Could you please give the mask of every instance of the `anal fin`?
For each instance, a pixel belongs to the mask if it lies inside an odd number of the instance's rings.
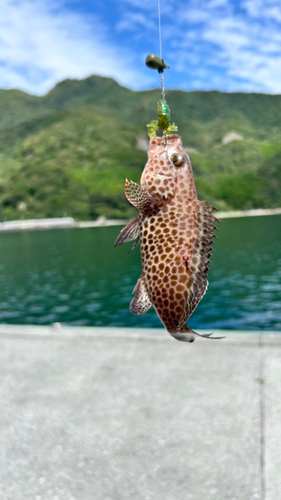
[[[133,294],[135,294],[135,296],[131,302],[130,305],[130,310],[133,314],[137,315],[146,313],[150,308],[151,308],[152,304],[148,296],[147,292],[142,276],[138,279],[138,280],[133,290]]]

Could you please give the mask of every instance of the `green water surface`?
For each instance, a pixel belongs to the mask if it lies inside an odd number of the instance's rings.
[[[50,324],[57,322],[78,325],[160,327],[161,323],[153,309],[141,316],[133,316],[129,310],[132,290],[141,272],[139,248],[128,254],[130,243],[116,248],[112,246],[121,227],[109,227],[13,233],[0,235],[0,319],[1,323]],[[191,328],[215,329],[216,328],[265,330],[281,330],[281,216],[268,216],[236,219],[224,219],[219,227],[218,238],[215,242],[209,274],[209,289],[189,321]]]

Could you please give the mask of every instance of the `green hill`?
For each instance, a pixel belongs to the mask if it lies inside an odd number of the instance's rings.
[[[124,181],[126,177],[138,182],[147,158],[146,152],[137,148],[138,140],[146,138],[146,124],[156,117],[156,104],[160,97],[160,90],[135,92],[120,86],[112,79],[93,76],[83,80],[66,80],[60,83],[46,95],[41,97],[31,96],[17,90],[0,90],[0,219],[62,216],[66,214],[79,219],[91,219],[103,215],[110,217],[131,217],[134,209],[127,203],[124,194]],[[184,144],[188,150],[192,161],[199,198],[208,200],[220,209],[240,209],[281,206],[281,96],[275,95],[210,92],[186,92],[175,90],[167,92],[167,99]],[[240,140],[227,141],[227,135],[233,131]]]

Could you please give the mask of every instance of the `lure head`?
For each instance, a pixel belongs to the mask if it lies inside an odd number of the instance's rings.
[[[170,124],[170,109],[166,101],[165,100],[161,100],[157,102],[158,110],[158,126],[159,128],[162,132],[167,130]]]
[[[171,114],[170,109],[165,99],[161,99],[163,100],[158,101],[157,105],[158,111],[158,120],[153,121],[147,125],[148,129],[148,136],[152,137],[156,136],[157,131],[160,130],[162,133],[171,134],[171,132],[177,132],[178,128],[175,123],[171,124],[170,121]]]
[[[183,190],[191,198],[196,198],[196,193],[191,164],[188,156],[185,152],[183,148],[181,139],[179,135],[173,134],[166,137],[151,137],[148,155],[148,161],[144,169],[141,179],[141,186],[150,194],[155,198],[166,199],[174,197],[177,193],[182,194]]]

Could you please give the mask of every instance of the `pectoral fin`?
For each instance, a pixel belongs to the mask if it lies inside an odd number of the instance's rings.
[[[148,194],[143,188],[133,181],[128,181],[126,178],[125,189],[125,194],[129,202],[138,209],[141,213],[145,214],[149,213],[153,210],[155,210],[155,207],[161,205],[161,200],[155,200],[150,196]]]
[[[139,243],[140,245],[140,238],[138,235],[138,237],[135,241],[132,247],[128,253],[129,253],[134,250],[137,246]]]
[[[137,283],[134,288],[133,293],[135,296],[133,300],[131,301],[130,306],[130,310],[133,314],[137,315],[146,313],[150,308],[152,305],[148,296],[144,282],[142,276],[138,279]]]
[[[117,246],[122,244],[128,242],[135,240],[139,237],[140,228],[139,227],[139,218],[136,218],[124,227],[121,231],[115,242],[114,246]]]

